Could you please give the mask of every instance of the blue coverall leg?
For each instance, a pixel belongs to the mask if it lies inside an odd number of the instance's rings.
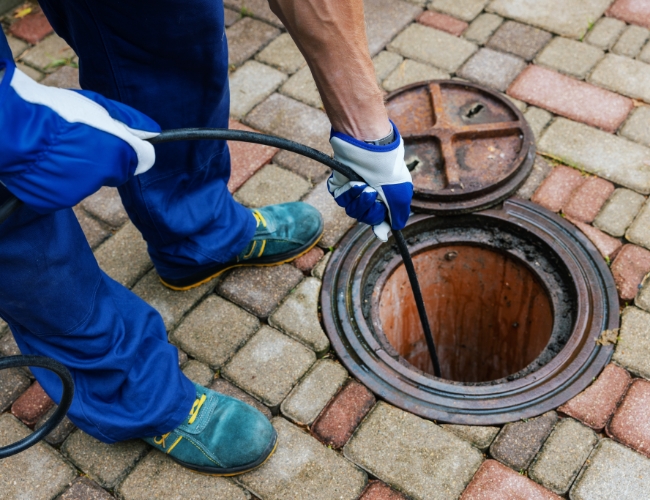
[[[176,349],[168,344],[164,324],[155,310],[101,272],[71,209],[43,216],[23,207],[0,227],[0,316],[8,322],[22,353],[55,357],[71,369],[77,389],[69,417],[84,431],[105,442],[162,434],[176,427],[185,419],[194,400],[194,387],[178,368]],[[227,127],[229,110],[227,43],[225,37],[222,1],[122,0],[41,0],[41,6],[58,34],[65,38],[79,56],[81,86],[125,103],[151,116],[164,129],[187,127]],[[148,243],[149,253],[159,273],[174,280],[231,259],[243,249],[255,232],[255,221],[249,211],[234,201],[226,189],[231,167],[226,143],[202,141],[159,145],[155,167],[120,188],[121,197],[131,219]],[[33,369],[38,380],[56,401],[60,395],[59,378],[43,370]]]

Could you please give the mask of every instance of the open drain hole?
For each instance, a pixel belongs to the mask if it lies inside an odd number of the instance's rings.
[[[448,245],[425,250],[413,258],[423,292],[427,312],[436,343],[443,378],[456,382],[479,383],[502,379],[523,370],[542,354],[551,337],[554,321],[552,302],[544,287],[526,265],[507,253],[476,245]],[[384,284],[379,300],[379,316],[382,331],[391,345],[403,359],[423,372],[434,374],[431,362],[404,266],[398,266]]]

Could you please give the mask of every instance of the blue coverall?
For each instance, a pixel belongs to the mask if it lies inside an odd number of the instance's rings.
[[[9,324],[22,353],[50,356],[67,365],[73,376],[77,390],[68,416],[82,430],[106,443],[166,433],[184,422],[195,398],[195,388],[179,369],[176,348],[169,344],[162,319],[154,309],[100,270],[71,208],[42,216],[24,206],[0,226],[0,316]],[[164,129],[187,127],[227,127],[229,114],[228,55],[222,0],[155,0],[39,0],[53,27],[78,53],[81,87],[129,105],[151,117]],[[226,143],[202,141],[158,145],[155,167],[118,188],[124,205],[134,225],[141,231],[156,269],[167,278],[183,277],[236,256],[253,237],[256,222],[249,211],[234,201],[226,189],[231,167]],[[35,376],[55,402],[60,398],[60,383],[56,375],[34,368]],[[4,35],[0,32],[0,58],[11,57]],[[3,135],[0,129],[0,156]]]

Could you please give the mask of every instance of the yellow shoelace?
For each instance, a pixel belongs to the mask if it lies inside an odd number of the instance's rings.
[[[261,213],[257,210],[253,210],[252,212],[255,218],[257,223],[256,227],[259,227],[260,222],[264,227],[268,227],[266,221]]]
[[[256,220],[256,228],[261,224],[265,227],[267,227],[267,223],[263,215],[257,210],[253,210],[252,212]],[[256,249],[258,241],[256,240],[252,242],[252,245],[248,253],[243,256],[243,260],[247,260],[252,256]],[[257,255],[258,258],[262,256],[266,245],[266,240],[261,240],[261,247]]]
[[[204,403],[206,399],[206,395],[204,394],[198,399],[196,399],[190,412],[190,417],[187,424],[193,424],[197,417],[200,409]],[[161,446],[164,450],[166,447],[166,440],[172,432],[169,432],[153,439],[154,443]],[[166,453],[169,454],[176,445],[182,440],[182,436],[179,436],[173,444],[169,448]]]

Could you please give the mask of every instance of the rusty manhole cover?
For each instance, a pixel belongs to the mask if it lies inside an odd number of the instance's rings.
[[[387,107],[390,118],[395,122],[404,139],[407,163],[412,171],[415,192],[412,207],[417,211],[442,214],[465,213],[493,206],[514,193],[523,183],[532,169],[535,151],[533,134],[520,111],[506,98],[491,90],[472,83],[448,80],[418,83],[397,90],[387,96]]]

